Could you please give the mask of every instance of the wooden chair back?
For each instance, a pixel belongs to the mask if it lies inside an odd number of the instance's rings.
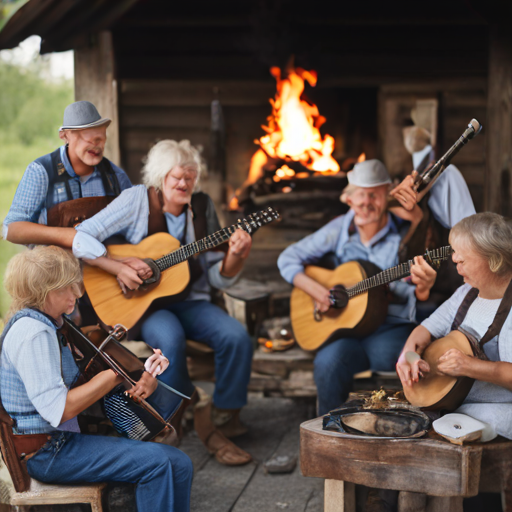
[[[25,465],[20,459],[16,452],[13,440],[13,433],[12,429],[14,421],[5,410],[0,399],[0,446],[2,457],[13,481],[14,487],[17,492],[23,492],[29,489],[30,485],[30,478]]]

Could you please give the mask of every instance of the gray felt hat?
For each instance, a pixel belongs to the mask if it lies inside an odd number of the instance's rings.
[[[386,168],[382,162],[376,159],[368,160],[358,163],[354,166],[353,170],[347,173],[348,182],[352,185],[360,187],[369,188],[392,183],[391,179]]]
[[[59,131],[66,130],[80,130],[103,125],[111,122],[111,119],[101,117],[96,108],[91,102],[85,101],[78,101],[67,106],[64,112],[63,125],[59,129]]]

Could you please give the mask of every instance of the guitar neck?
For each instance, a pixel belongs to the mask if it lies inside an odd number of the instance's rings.
[[[273,221],[279,219],[279,213],[271,207],[257,213],[248,215],[246,218],[237,221],[237,223],[228,227],[221,229],[214,233],[200,240],[187,244],[172,252],[156,260],[155,263],[161,272],[171,267],[187,260],[191,257],[204,251],[212,249],[228,241],[233,233],[238,229],[242,229],[251,235],[260,227]]]
[[[372,288],[402,279],[402,278],[410,276],[413,263],[413,259],[408,261],[391,268],[385,270],[375,275],[360,282],[346,290],[349,298],[356,296],[365,292]],[[428,262],[432,264],[446,260],[451,255],[452,251],[451,246],[444,246],[444,247],[427,252],[424,257]]]
[[[187,244],[155,261],[156,264],[161,271],[163,271],[171,267],[187,260],[191,257],[207,250],[212,249],[228,241],[231,236],[240,225],[232,225],[222,229],[198,241]]]

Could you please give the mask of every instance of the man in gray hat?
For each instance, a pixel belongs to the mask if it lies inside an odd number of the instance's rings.
[[[102,118],[93,104],[87,101],[79,101],[67,106],[64,113],[63,125],[59,130],[59,136],[66,143],[50,154],[41,157],[29,164],[19,184],[10,209],[3,223],[3,235],[5,239],[17,244],[37,244],[69,246],[73,239],[69,240],[69,230],[60,230],[59,227],[67,227],[93,215],[104,207],[124,189],[131,187],[131,183],[125,172],[103,156],[107,136],[106,132],[111,120],[107,118]],[[79,244],[80,240],[75,237],[74,244]]]
[[[357,164],[348,175],[349,184],[341,197],[350,207],[348,213],[338,217],[316,232],[287,248],[279,257],[278,264],[281,274],[285,280],[309,294],[320,312],[325,312],[336,305],[336,292],[327,288],[306,275],[304,271],[305,265],[316,264],[327,254],[334,254],[338,265],[352,260],[366,260],[383,269],[398,265],[398,251],[403,233],[407,231],[407,223],[389,213],[387,209],[391,180],[383,163],[377,160],[370,160]],[[318,391],[318,414],[324,414],[342,404],[348,397],[354,374],[366,370],[388,371],[393,370],[404,343],[415,326],[415,300],[426,300],[437,273],[420,257],[415,258],[415,264],[412,268],[412,284],[402,281],[391,283],[390,289],[395,298],[389,306],[387,319],[372,334],[361,339],[350,337],[341,338],[321,347],[316,354],[314,365],[314,376]]]

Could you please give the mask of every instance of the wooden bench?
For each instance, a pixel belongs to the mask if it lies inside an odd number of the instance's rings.
[[[302,472],[304,476],[325,478],[324,512],[355,512],[355,484],[376,488],[389,489],[400,491],[398,512],[435,511],[462,512],[463,497],[476,496],[480,492],[502,493],[505,512],[512,512],[512,442],[499,437],[488,443],[474,443],[462,446],[455,445],[443,440],[434,432],[421,439],[391,439],[381,440],[362,438],[322,430],[322,417],[303,422],[300,428],[300,455]]]

